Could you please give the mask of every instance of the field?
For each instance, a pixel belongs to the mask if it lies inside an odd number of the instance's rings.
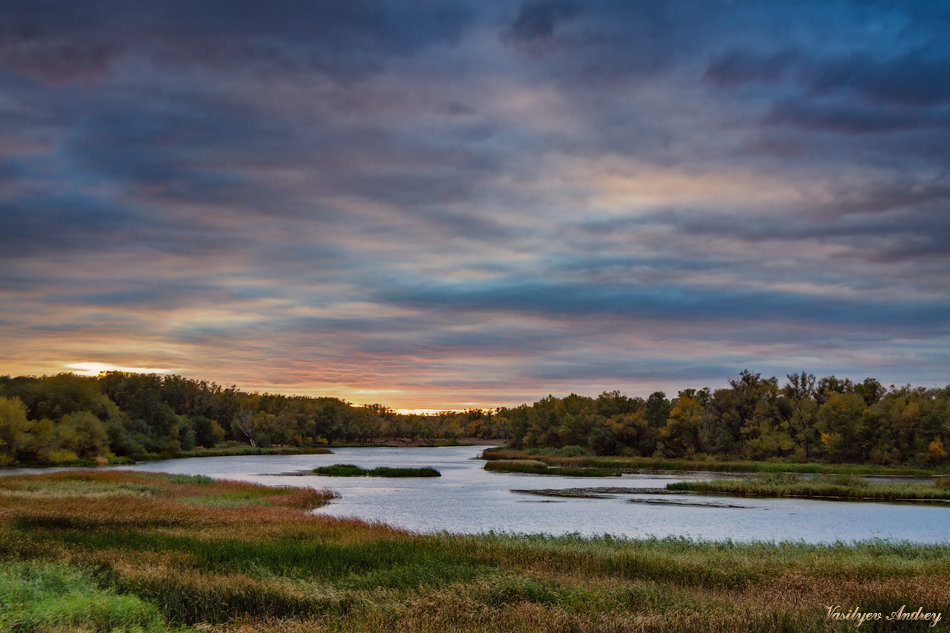
[[[118,472],[75,472],[0,478],[0,631],[161,631],[179,628],[207,631],[393,631],[442,633],[448,631],[606,631],[803,631],[854,630],[854,622],[828,620],[828,608],[889,614],[901,608],[943,613],[936,628],[924,623],[866,621],[859,630],[947,631],[950,618],[950,547],[876,542],[854,545],[704,543],[680,539],[647,540],[499,535],[416,535],[380,526],[310,514],[331,496],[330,492],[213,481],[207,478]]]

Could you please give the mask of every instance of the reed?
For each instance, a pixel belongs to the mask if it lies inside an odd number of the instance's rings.
[[[599,468],[612,470],[618,473],[630,473],[646,471],[699,471],[722,472],[776,473],[789,472],[807,474],[903,475],[924,476],[935,474],[940,471],[931,469],[849,464],[828,464],[769,461],[724,461],[711,459],[695,460],[672,458],[612,456],[579,456],[576,447],[566,447],[562,449],[486,449],[482,454],[482,458],[489,461],[504,460],[529,460],[538,461],[547,465],[568,468]]]
[[[609,477],[620,476],[620,472],[613,469],[583,467],[577,468],[554,466],[550,466],[543,461],[523,459],[505,460],[489,460],[483,468],[488,471],[501,472],[580,477]]]
[[[313,468],[313,473],[326,476],[349,477],[390,477],[394,478],[407,477],[441,477],[440,472],[430,467],[412,468],[402,468],[380,467],[369,469],[350,464],[336,464],[336,465]]]
[[[781,474],[745,479],[722,479],[707,481],[676,482],[667,485],[667,490],[749,497],[796,497],[856,501],[928,502],[941,503],[950,502],[950,487],[935,485],[931,483],[875,483],[856,476],[849,475],[804,479],[794,475]]]

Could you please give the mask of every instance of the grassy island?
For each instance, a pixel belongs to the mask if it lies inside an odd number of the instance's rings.
[[[542,461],[531,459],[499,459],[486,462],[484,469],[489,471],[532,474],[571,476],[603,477],[620,476],[621,472],[613,469],[582,467],[576,468],[557,466],[550,466]]]
[[[791,475],[767,475],[748,479],[720,479],[708,481],[693,481],[670,483],[666,490],[745,497],[793,497],[856,501],[925,502],[950,503],[950,480],[941,477],[936,483],[905,482],[895,483],[876,483],[854,476],[823,477],[814,479],[806,479]]]
[[[867,464],[836,464],[763,461],[737,461],[733,460],[668,458],[654,457],[597,456],[587,454],[582,450],[568,450],[576,447],[568,447],[564,449],[526,449],[494,448],[483,451],[482,458],[488,461],[484,469],[509,472],[532,472],[536,474],[561,475],[572,469],[572,475],[606,476],[657,471],[696,471],[750,473],[777,473],[878,475],[923,476],[947,472],[946,468],[924,468]]]
[[[473,632],[780,631],[788,632],[851,631],[854,623],[828,621],[826,605],[889,613],[905,606],[945,614],[936,628],[915,628],[909,623],[895,630],[946,631],[950,598],[950,547],[878,542],[850,545],[700,543],[686,539],[627,539],[496,535],[423,535],[310,513],[332,496],[328,492],[213,481],[208,478],[121,472],[68,472],[0,478],[0,631],[165,631],[179,628],[226,633],[402,631],[412,633]],[[885,630],[868,621],[860,630]]]
[[[440,472],[430,467],[412,468],[400,468],[380,467],[369,469],[350,464],[336,464],[336,465],[313,468],[313,473],[318,475],[344,477],[388,477],[392,478],[415,477],[441,477]]]

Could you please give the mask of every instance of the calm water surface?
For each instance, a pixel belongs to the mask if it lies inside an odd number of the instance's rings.
[[[123,470],[193,474],[266,484],[328,488],[341,495],[315,513],[375,521],[419,532],[446,531],[458,533],[494,532],[601,535],[606,534],[631,537],[680,536],[711,540],[835,542],[883,538],[928,543],[950,543],[950,507],[918,505],[818,501],[795,499],[742,499],[717,496],[666,497],[651,495],[635,497],[735,504],[742,508],[659,505],[631,502],[628,494],[605,499],[554,498],[511,492],[515,489],[541,489],[608,486],[617,487],[660,488],[673,481],[710,478],[722,475],[710,473],[649,474],[607,478],[578,478],[484,472],[484,461],[477,458],[485,447],[466,446],[430,448],[337,448],[332,455],[210,457],[178,459],[127,466]],[[339,463],[351,463],[365,467],[388,466],[431,466],[442,472],[440,478],[350,478],[280,475],[284,473]]]

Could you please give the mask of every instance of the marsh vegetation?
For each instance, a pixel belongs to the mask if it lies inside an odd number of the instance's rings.
[[[380,477],[397,478],[410,477],[414,478],[437,477],[441,476],[438,470],[430,467],[413,468],[407,467],[385,467],[365,468],[351,464],[336,464],[331,466],[324,466],[313,468],[312,473],[319,475],[341,477]]]
[[[0,594],[6,606],[3,626],[16,631],[125,630],[159,631],[181,626],[230,631],[536,631],[828,631],[824,604],[860,605],[865,610],[891,611],[905,604],[937,612],[950,602],[950,547],[878,542],[853,545],[699,543],[686,539],[626,539],[531,536],[419,534],[307,513],[331,497],[328,492],[120,472],[73,473],[5,478],[0,483]]]
[[[913,482],[871,482],[864,478],[852,475],[826,476],[807,479],[787,474],[773,474],[750,478],[676,482],[667,485],[667,490],[677,492],[691,492],[703,494],[717,494],[742,497],[793,497],[827,499],[847,501],[876,501],[950,503],[950,480],[941,478],[929,483]]]

